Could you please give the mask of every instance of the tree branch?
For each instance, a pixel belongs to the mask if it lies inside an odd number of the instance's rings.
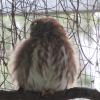
[[[57,92],[56,92],[52,95],[45,96],[41,96],[41,93],[39,92],[35,92],[23,91],[25,92],[19,91],[5,91],[1,90],[0,93],[0,100],[66,100],[76,98],[86,98],[92,100],[100,100],[100,93],[96,90],[95,89],[83,88],[76,87],[68,90]]]

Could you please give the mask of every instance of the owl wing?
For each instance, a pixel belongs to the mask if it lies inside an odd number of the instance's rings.
[[[15,49],[12,54],[10,58],[9,65],[8,64],[9,68],[9,69],[12,75],[12,77],[14,84],[20,87],[24,88],[24,86],[26,82],[28,74],[31,64],[31,53],[32,51],[31,46],[32,48],[31,40],[29,39],[25,40],[24,40],[19,43],[21,44],[18,44],[15,48]]]

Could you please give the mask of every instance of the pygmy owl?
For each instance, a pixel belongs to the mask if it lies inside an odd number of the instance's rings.
[[[24,40],[19,44],[18,44],[13,52],[9,62],[9,66],[12,76],[13,80],[19,88],[23,88],[24,90],[43,91],[50,90],[55,91],[59,91],[73,87],[73,83],[75,82],[77,74],[78,68],[77,64],[76,63],[75,54],[73,48],[63,27],[63,26],[54,19],[49,17],[45,17],[47,18],[41,18],[33,21],[30,26],[30,36],[28,39]]]

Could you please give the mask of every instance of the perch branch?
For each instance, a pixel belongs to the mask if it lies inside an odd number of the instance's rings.
[[[0,100],[66,100],[76,98],[86,98],[92,100],[100,100],[100,94],[97,90],[93,89],[85,88],[76,87],[74,88],[58,92],[56,92],[52,95],[45,96],[41,96],[41,93],[39,92],[35,92],[23,91],[25,92],[19,91],[5,91],[1,90],[0,93]]]

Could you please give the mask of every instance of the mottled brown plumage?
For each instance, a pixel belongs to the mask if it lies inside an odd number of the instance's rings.
[[[54,91],[58,91],[73,87],[73,84],[76,79],[77,73],[77,66],[74,51],[70,42],[67,36],[66,37],[66,32],[65,32],[63,27],[54,19],[49,17],[44,18],[38,19],[32,22],[30,28],[31,28],[30,37],[26,40],[22,41],[15,49],[10,59],[9,66],[9,67],[11,70],[12,75],[13,79],[19,88],[20,87],[24,89],[24,90],[43,91],[49,91],[47,90]]]

